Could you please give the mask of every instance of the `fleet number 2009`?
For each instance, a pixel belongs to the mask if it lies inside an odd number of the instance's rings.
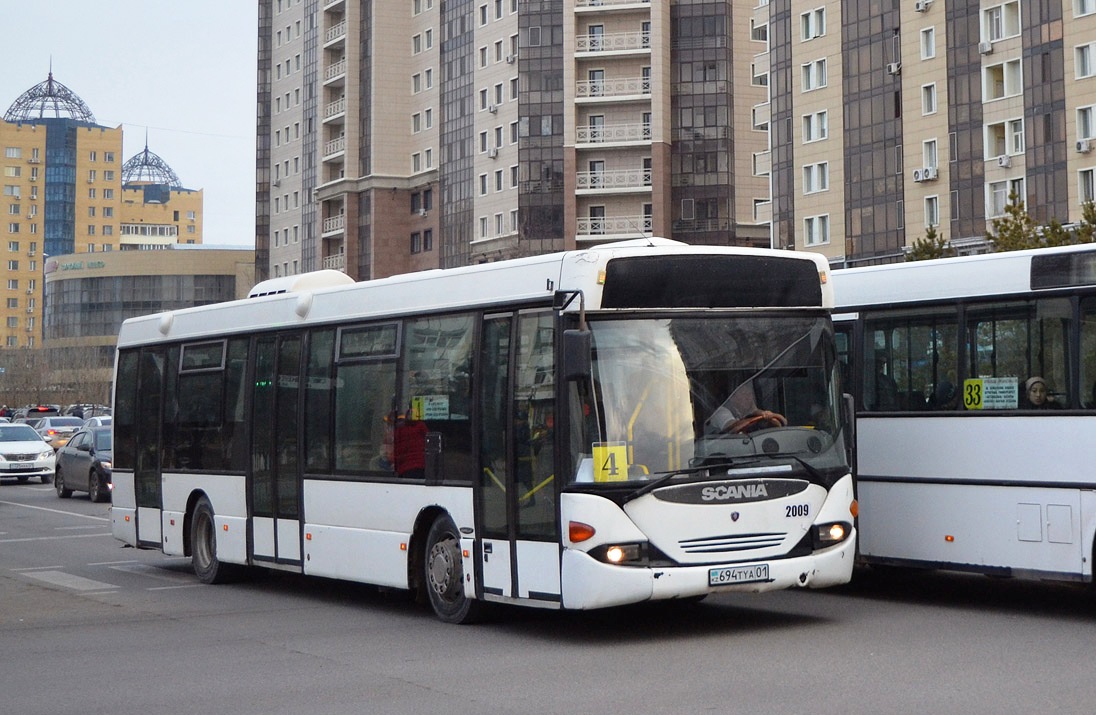
[[[794,518],[807,517],[809,514],[809,505],[807,504],[786,505],[786,518]]]

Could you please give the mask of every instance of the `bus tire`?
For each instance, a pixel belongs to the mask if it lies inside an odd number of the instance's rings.
[[[464,624],[473,622],[480,614],[483,604],[477,600],[466,598],[464,591],[464,576],[458,530],[449,515],[442,515],[435,519],[428,532],[424,560],[423,583],[431,606],[438,618],[447,623]]]
[[[230,566],[219,561],[217,557],[214,511],[207,497],[203,496],[198,500],[191,518],[190,531],[190,549],[194,573],[202,583],[211,584],[223,583],[229,580],[233,570]]]

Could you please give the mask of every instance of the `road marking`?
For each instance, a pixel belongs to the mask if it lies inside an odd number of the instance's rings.
[[[47,508],[0,500],[0,504],[14,506],[60,514],[107,522],[112,521],[107,517],[102,517],[77,513],[58,509]]]
[[[15,543],[39,541],[61,540],[70,539],[113,537],[110,532],[99,534],[78,534],[58,536],[35,537],[31,537],[4,539],[0,539],[0,544],[9,543]]]
[[[193,583],[194,576],[190,574],[177,573],[169,572],[158,566],[139,563],[131,563],[111,566],[110,569],[122,572],[141,575],[172,583],[184,583],[188,584]]]
[[[39,571],[25,574],[27,576],[56,586],[79,591],[115,591],[119,586],[65,573],[61,571]]]

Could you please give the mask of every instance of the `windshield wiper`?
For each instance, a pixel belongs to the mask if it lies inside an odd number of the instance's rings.
[[[724,458],[717,462],[660,473],[659,477],[645,484],[629,494],[624,498],[623,504],[646,494],[664,485],[675,477],[687,474],[693,474],[714,469],[737,467],[758,463],[758,455],[750,455],[739,459],[731,458]]]

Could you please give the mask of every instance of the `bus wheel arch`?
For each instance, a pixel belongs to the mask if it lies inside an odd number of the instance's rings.
[[[187,517],[184,528],[187,547],[195,574],[202,583],[215,584],[227,582],[235,575],[236,570],[233,566],[220,561],[217,556],[217,531],[215,527],[215,514],[211,502],[204,493],[195,493],[188,504]]]
[[[482,615],[484,602],[465,596],[463,563],[460,545],[460,533],[451,517],[443,512],[432,520],[424,544],[422,570],[423,588],[431,606],[438,618],[447,623],[462,624],[472,623]]]

